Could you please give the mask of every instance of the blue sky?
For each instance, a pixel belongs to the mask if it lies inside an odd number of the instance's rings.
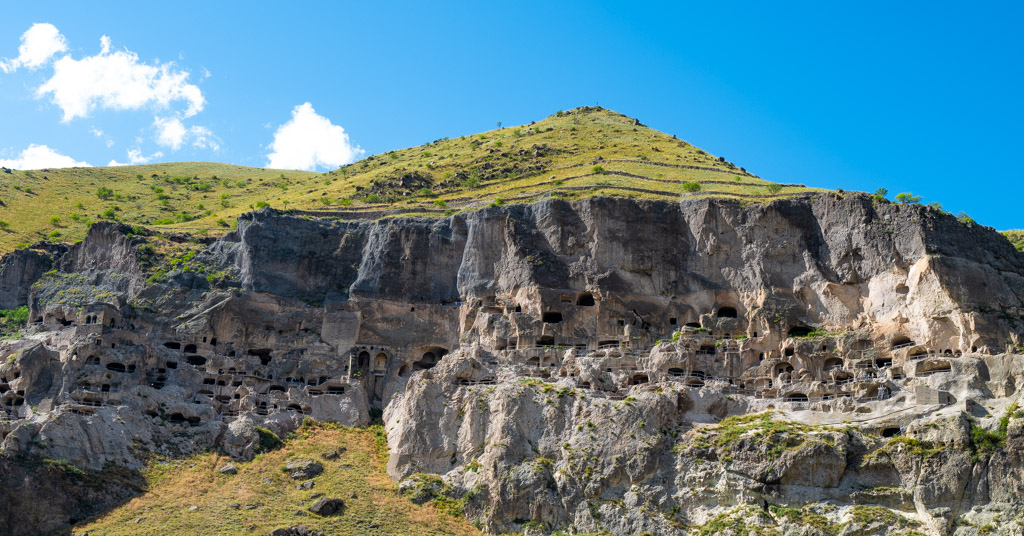
[[[19,163],[61,157],[90,164],[207,160],[257,166],[332,168],[342,161],[438,139],[540,119],[560,109],[597,104],[638,118],[771,180],[853,190],[909,191],[999,229],[1024,227],[1019,207],[1023,192],[1021,165],[1024,70],[1024,3],[871,2],[849,3],[681,2],[359,3],[277,3],[175,2],[163,6],[134,3],[18,2],[0,8],[0,162]],[[25,56],[19,53],[23,34],[38,23],[53,26],[40,28]]]

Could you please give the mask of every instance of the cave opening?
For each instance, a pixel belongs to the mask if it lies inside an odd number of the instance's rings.
[[[718,318],[737,318],[738,314],[736,308],[727,306],[719,308],[717,315]]]
[[[787,337],[805,337],[809,335],[814,332],[814,329],[808,326],[802,325],[797,325],[790,328],[787,333]]]
[[[561,323],[563,319],[562,313],[555,311],[549,311],[542,314],[542,321],[545,323]]]
[[[271,349],[248,349],[248,355],[258,357],[260,361],[261,365],[265,366],[269,364],[271,360]]]

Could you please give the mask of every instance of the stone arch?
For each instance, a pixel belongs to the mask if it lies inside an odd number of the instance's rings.
[[[388,357],[385,353],[381,352],[376,355],[374,359],[373,368],[376,371],[382,371],[386,370],[387,366]]]
[[[356,366],[361,369],[369,368],[370,362],[370,355],[368,351],[363,350],[357,355],[357,359]]]
[[[414,370],[427,370],[434,367],[448,352],[447,349],[440,347],[430,347],[425,350],[420,359],[416,360],[413,364]]]
[[[587,306],[585,307],[594,306],[596,303],[593,294],[589,292],[585,292],[578,295],[577,294],[576,303],[577,306]]]
[[[542,322],[547,323],[561,323],[563,320],[563,316],[561,312],[555,311],[547,311],[542,313]]]
[[[904,335],[898,335],[892,339],[890,347],[893,348],[907,346],[913,346],[915,343],[908,337]]]
[[[725,307],[720,307],[715,315],[719,318],[738,318],[738,313],[736,307],[727,306]]]
[[[843,358],[833,357],[825,360],[823,366],[823,372],[829,372],[833,370],[841,370],[844,365]]]
[[[783,362],[778,363],[775,367],[774,371],[776,376],[780,374],[787,373],[791,373],[794,371],[794,367],[788,362],[783,361]]]
[[[641,373],[635,373],[629,378],[628,385],[638,385],[649,382],[649,378],[647,374]]]
[[[787,337],[804,337],[810,334],[815,331],[814,328],[804,325],[795,325],[790,327],[787,333]]]

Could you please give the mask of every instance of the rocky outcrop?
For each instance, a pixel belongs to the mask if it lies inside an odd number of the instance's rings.
[[[56,259],[63,255],[67,248],[62,245],[53,245],[45,243],[40,243],[29,249],[18,250],[7,255],[0,259],[0,309],[5,310],[14,309],[28,304],[29,291],[32,284],[36,281],[46,272],[52,269]]]
[[[926,207],[879,203],[864,195],[824,194],[757,205],[712,198],[674,203],[605,198],[493,207],[440,219],[341,221],[292,216],[266,209],[242,217],[236,230],[212,243],[176,238],[161,258],[159,239],[117,224],[95,224],[88,237],[52,263],[59,269],[28,277],[31,324],[24,338],[0,342],[0,448],[7,453],[48,458],[95,470],[107,466],[142,467],[148,454],[178,455],[214,447],[246,460],[307,419],[366,425],[372,409],[385,410],[392,477],[434,484],[404,486],[424,496],[447,493],[488,529],[680,534],[728,525],[737,533],[755,526],[790,534],[813,522],[860,533],[963,533],[964,520],[1010,519],[1019,509],[1019,423],[1011,407],[1024,383],[1019,355],[1024,317],[1024,259],[1000,234]],[[980,445],[978,429],[995,435]]]
[[[0,534],[7,536],[34,534],[66,533],[69,525],[116,506],[144,489],[145,481],[138,473],[111,466],[101,471],[85,471],[72,464],[53,460],[9,456],[0,459],[0,502],[3,514],[0,518]]]

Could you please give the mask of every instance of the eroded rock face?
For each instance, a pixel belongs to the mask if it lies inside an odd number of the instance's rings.
[[[155,261],[147,239],[118,224],[95,224],[86,240],[53,256],[54,274],[30,268],[0,272],[0,282],[17,280],[7,294],[27,297],[32,323],[25,338],[0,342],[0,432],[3,452],[68,461],[82,467],[141,466],[147,453],[177,455],[217,447],[241,459],[250,458],[274,434],[286,434],[307,417],[350,425],[367,424],[371,408],[385,409],[394,479],[425,473],[443,476],[442,493],[466,497],[465,512],[493,531],[574,529],[593,532],[677,534],[734,518],[788,532],[803,521],[765,505],[817,508],[829,523],[870,526],[883,513],[860,506],[892,508],[926,533],[950,532],[957,518],[982,520],[1019,511],[1019,428],[1011,416],[1006,443],[993,454],[973,452],[971,424],[960,413],[993,430],[1022,385],[1020,356],[1007,352],[1021,343],[1024,260],[1002,236],[924,207],[873,203],[866,195],[829,195],[747,206],[721,199],[671,203],[602,198],[492,208],[435,220],[340,221],[299,218],[265,210],[241,218],[237,231],[211,243],[192,243],[186,256]],[[895,533],[909,528],[882,516],[879,530]],[[27,257],[9,257],[4,266],[28,266]]]
[[[30,249],[16,251],[9,254],[0,259],[0,309],[6,310],[13,309],[27,304],[31,285],[46,272],[53,268],[55,260],[65,253],[67,246],[42,243]]]

